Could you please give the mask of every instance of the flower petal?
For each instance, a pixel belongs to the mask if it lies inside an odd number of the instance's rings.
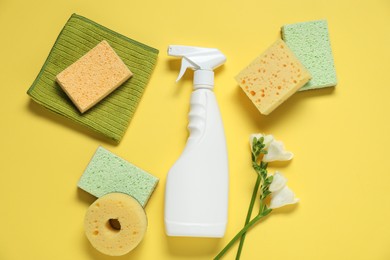
[[[299,199],[295,198],[293,191],[286,186],[280,190],[280,191],[272,193],[271,198],[270,204],[270,208],[273,209],[281,207],[286,205],[298,203]]]
[[[280,191],[282,189],[286,186],[287,180],[280,172],[276,171],[273,176],[273,180],[269,187],[269,191],[274,192]]]
[[[293,153],[284,150],[284,147],[283,142],[275,140],[273,140],[270,144],[267,151],[269,152],[265,155],[264,156],[263,161],[265,162],[280,161],[284,161],[291,160],[293,157]]]

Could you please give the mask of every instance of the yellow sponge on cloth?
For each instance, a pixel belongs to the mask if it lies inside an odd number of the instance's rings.
[[[57,75],[56,80],[69,97],[80,111],[83,113],[101,100],[113,91],[133,75],[132,73],[108,43],[108,42],[104,40],[74,63]]]
[[[236,80],[240,86],[260,112],[266,116],[270,113],[299,89],[311,79],[309,72],[301,63],[285,43],[285,42],[279,39],[262,54],[258,57],[236,76]]]
[[[109,29],[95,22],[77,14],[73,14],[66,23],[61,31],[37,77],[27,92],[34,101],[50,110],[111,139],[118,143],[123,137],[127,128],[137,109],[157,61],[158,50]],[[84,113],[80,112],[59,85],[56,81],[56,76],[79,59],[89,51],[104,40],[106,40],[126,65],[133,72],[133,76],[114,91],[90,109]]]
[[[104,196],[95,201],[88,209],[85,218],[84,223],[86,235],[91,244],[99,251],[107,255],[116,256],[124,255],[134,249],[141,241],[147,229],[147,218],[143,208],[133,197],[120,193],[112,193]]]

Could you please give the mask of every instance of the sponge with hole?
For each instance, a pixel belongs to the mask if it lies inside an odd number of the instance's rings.
[[[113,193],[117,192],[124,193],[133,197],[144,207],[158,183],[158,178],[150,174],[119,157],[102,147],[99,147],[92,158],[78,183],[78,187],[95,196],[100,197],[109,193]]]
[[[113,256],[118,256],[126,254],[135,248],[141,241],[146,233],[147,225],[147,217],[143,208],[134,198],[122,193],[110,193],[98,199],[89,207],[84,220],[85,233],[92,246],[102,253]]]

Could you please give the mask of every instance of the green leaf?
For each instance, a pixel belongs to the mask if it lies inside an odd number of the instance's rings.
[[[261,166],[254,161],[252,162],[252,166],[256,172],[261,172]]]
[[[265,137],[261,136],[258,141],[261,143],[264,143],[264,138]]]
[[[269,195],[272,193],[267,189],[266,191],[265,189],[261,195],[261,198],[264,199]]]
[[[262,161],[261,164],[262,169],[263,168],[267,168],[268,167],[268,163]]]
[[[270,185],[271,184],[273,180],[273,176],[268,176],[265,180],[265,184]]]

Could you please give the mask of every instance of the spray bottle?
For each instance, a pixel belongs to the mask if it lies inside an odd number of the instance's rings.
[[[165,224],[167,236],[212,237],[223,237],[226,230],[228,205],[228,163],[226,143],[222,121],[216,99],[213,91],[214,83],[214,69],[223,64],[226,60],[225,56],[217,49],[174,45],[170,45],[168,49],[168,55],[182,58],[181,68],[177,81],[182,77],[188,67],[195,70],[193,84],[194,90],[191,95],[189,118],[189,136],[185,147],[181,155],[169,171],[166,183],[165,198]]]

